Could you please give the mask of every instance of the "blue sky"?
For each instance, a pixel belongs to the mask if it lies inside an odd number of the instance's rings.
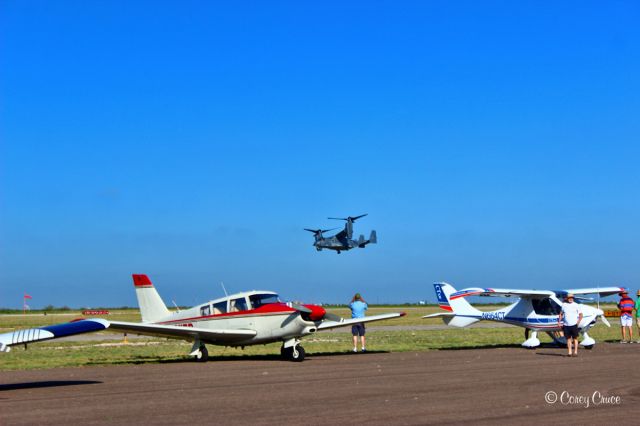
[[[554,288],[614,284],[637,288],[640,280],[637,255],[640,250],[640,119],[640,6],[635,2],[567,2],[559,5],[534,2],[253,2],[5,1],[0,10],[0,306],[20,307],[24,291],[33,296],[31,305],[116,306],[136,304],[130,273],[148,273],[166,300],[188,305],[221,295],[220,280],[231,291],[270,288],[286,298],[314,302],[346,302],[356,290],[371,302],[434,301],[432,281],[446,280],[459,288],[471,286]],[[344,253],[316,252],[304,228],[336,225],[326,217],[370,213],[356,224],[356,233],[378,231],[379,245]]]

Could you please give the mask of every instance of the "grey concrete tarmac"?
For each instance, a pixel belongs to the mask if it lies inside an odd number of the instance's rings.
[[[514,347],[402,353],[379,353],[327,355],[308,354],[304,363],[294,363],[268,357],[214,359],[204,364],[189,361],[158,364],[0,372],[0,425],[6,425],[199,424],[327,424],[410,425],[472,423],[477,424],[591,424],[627,418],[636,419],[640,413],[640,346],[601,343],[592,351],[583,350],[577,358],[563,358],[564,350],[556,348],[529,350]]]

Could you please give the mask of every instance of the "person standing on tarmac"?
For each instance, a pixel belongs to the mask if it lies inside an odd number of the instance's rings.
[[[621,314],[620,318],[621,326],[622,339],[619,343],[631,343],[633,334],[632,317],[633,311],[635,307],[634,302],[628,295],[627,290],[622,290],[620,293],[621,298],[618,304]],[[627,330],[629,335],[627,341]]]
[[[639,339],[636,343],[640,343],[640,290],[638,290],[637,293],[637,297],[635,305],[635,314],[636,324],[638,328],[638,333]]]
[[[361,296],[360,293],[356,293],[352,299],[349,305],[352,314],[352,318],[365,318],[365,312],[368,308],[367,304]],[[362,323],[358,324],[354,324],[352,327],[353,343],[353,352],[358,352],[357,348],[358,336],[360,337],[361,343],[361,351],[364,352],[366,351],[365,344],[365,325]]]
[[[579,325],[583,317],[582,311],[579,305],[574,302],[574,295],[569,293],[566,297],[566,301],[562,305],[561,311],[559,315],[558,321],[562,328],[567,344],[568,353],[567,356],[578,356],[578,341]]]

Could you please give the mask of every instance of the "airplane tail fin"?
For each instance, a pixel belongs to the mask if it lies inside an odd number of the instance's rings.
[[[369,243],[376,244],[377,244],[377,234],[375,230],[372,230],[370,235],[369,242]]]
[[[459,327],[465,327],[478,321],[482,312],[475,308],[466,301],[462,295],[459,295],[455,288],[446,282],[434,283],[434,287],[440,308],[453,313],[453,317],[449,316],[445,321],[449,325]]]
[[[154,322],[169,316],[170,312],[163,301],[147,275],[141,274],[134,274],[132,275],[142,319],[142,322]]]
[[[371,233],[370,238],[366,241],[364,235],[360,235],[360,236],[357,242],[358,246],[358,247],[363,248],[368,244],[373,243],[373,244],[377,244],[377,237],[376,232],[374,229]]]

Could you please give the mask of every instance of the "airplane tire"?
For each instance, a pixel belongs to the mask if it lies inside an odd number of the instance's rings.
[[[284,359],[296,362],[300,362],[304,360],[305,356],[305,351],[302,346],[298,345],[296,349],[297,354],[294,352],[293,347],[281,348],[281,355]]]
[[[584,349],[591,350],[594,348],[594,345],[590,345],[586,346],[583,346]]]
[[[297,351],[294,351],[292,349],[290,360],[296,362],[300,362],[304,360],[305,356],[305,351],[303,347],[299,345],[297,347]],[[297,356],[296,353],[296,352],[297,352]]]
[[[200,352],[197,356],[196,354],[195,360],[198,362],[207,362],[209,357],[207,348],[205,347],[207,346],[204,346],[200,347]]]

